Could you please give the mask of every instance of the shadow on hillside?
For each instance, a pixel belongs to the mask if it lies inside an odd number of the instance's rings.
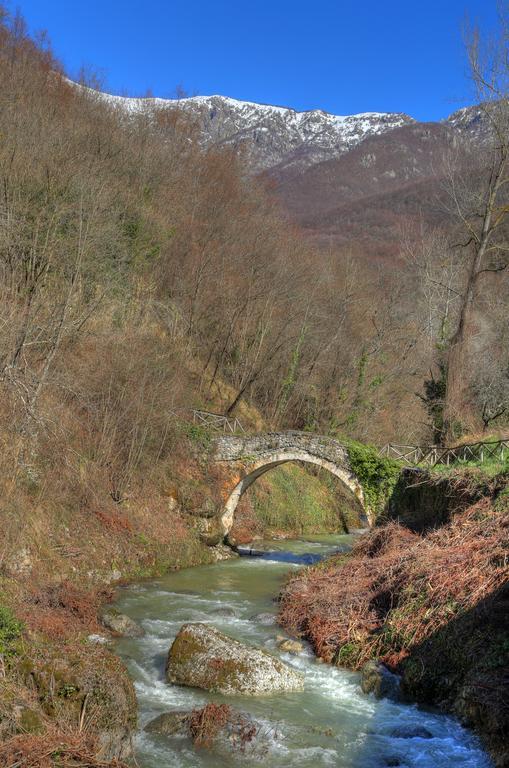
[[[449,523],[452,517],[485,496],[493,494],[494,490],[487,481],[478,480],[474,482],[466,476],[442,477],[431,477],[426,470],[415,468],[406,468],[402,472],[394,488],[386,510],[376,524],[381,526],[389,520],[398,522],[416,533],[423,533]]]
[[[430,707],[439,702],[480,736],[485,747],[497,756],[497,766],[509,766],[509,620],[509,581],[498,590],[479,601],[475,607],[453,619],[411,650],[410,655],[401,665],[403,695],[409,702],[417,700],[424,706],[410,704],[398,707],[388,700],[382,700],[377,708],[356,764],[360,768],[385,768],[392,765],[410,768],[414,766],[446,767],[452,739],[461,740],[463,747],[455,749],[454,765],[481,768],[489,765],[489,760],[476,751],[475,739],[469,739],[458,722],[450,717],[437,716]],[[398,729],[402,736],[393,738]],[[466,740],[468,750],[462,755]]]

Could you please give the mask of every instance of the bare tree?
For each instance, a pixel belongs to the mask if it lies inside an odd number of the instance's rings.
[[[479,407],[480,414],[483,424],[483,431],[487,431],[490,424],[506,414],[509,410],[509,362],[504,366],[490,352],[486,352],[481,358],[475,372],[472,384],[472,394]]]
[[[457,250],[450,247],[449,239],[444,231],[437,229],[427,229],[421,224],[417,233],[407,230],[402,232],[401,245],[401,252],[410,270],[410,278],[413,283],[413,297],[418,300],[411,309],[417,325],[418,331],[423,333],[426,343],[426,354],[432,354],[448,340],[451,330],[457,321],[459,303],[461,298],[463,266],[462,260]]]
[[[509,266],[509,247],[505,235],[505,227],[509,210],[509,104],[508,33],[506,21],[502,19],[499,40],[483,45],[477,29],[469,35],[468,50],[471,72],[479,105],[479,115],[483,125],[482,146],[462,147],[450,165],[448,175],[452,203],[461,227],[460,243],[456,246],[462,250],[465,261],[465,285],[461,297],[456,328],[450,340],[447,361],[447,377],[444,410],[444,430],[447,441],[453,440],[467,407],[468,387],[465,365],[470,341],[475,332],[476,314],[479,302],[488,275],[503,272]]]

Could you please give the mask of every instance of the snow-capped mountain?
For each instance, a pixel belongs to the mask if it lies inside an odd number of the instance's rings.
[[[188,113],[197,124],[203,144],[243,146],[254,172],[271,169],[284,172],[298,173],[318,163],[339,158],[366,140],[381,136],[401,127],[416,125],[416,121],[406,114],[370,112],[344,116],[335,115],[321,110],[298,111],[288,107],[261,104],[218,95],[189,97],[180,99],[140,98],[116,96],[96,91],[97,95],[125,113],[130,114],[150,109],[181,109]],[[475,106],[459,110],[441,123],[461,134],[466,134],[479,140],[486,131],[486,119],[480,108]]]
[[[301,168],[339,156],[369,137],[381,134],[414,121],[410,116],[399,113],[382,113],[370,112],[347,116],[337,116],[321,110],[314,110],[299,112],[291,108],[259,104],[216,95],[212,96],[198,96],[177,100],[128,98],[101,94],[104,98],[117,107],[131,113],[148,108],[180,108],[189,113],[197,121],[204,144],[232,144],[245,147],[255,170],[268,169],[280,164],[296,164]]]
[[[319,110],[301,112],[288,108],[251,103],[220,96],[206,97],[195,97],[181,100],[180,105],[195,116],[207,141],[216,143],[241,144],[245,145],[254,165],[258,169],[273,167],[281,163],[296,163],[301,167],[339,156],[369,136],[378,135],[412,121],[406,114],[366,113],[348,116],[338,116]]]
[[[463,108],[441,122],[418,122],[406,114],[371,112],[347,116],[334,115],[321,110],[299,111],[286,107],[266,105],[220,96],[198,96],[176,100],[153,98],[128,98],[92,91],[93,97],[104,100],[126,115],[157,109],[180,109],[189,114],[197,128],[203,145],[230,145],[243,148],[253,172],[268,172],[275,197],[289,216],[320,243],[362,244],[364,257],[374,261],[395,255],[402,228],[421,226],[424,220],[434,227],[444,225],[443,186],[438,178],[443,159],[459,137],[481,146],[490,133],[490,121],[481,105]]]

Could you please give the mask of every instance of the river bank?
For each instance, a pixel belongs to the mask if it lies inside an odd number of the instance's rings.
[[[146,582],[122,589],[115,606],[138,621],[145,630],[145,637],[120,639],[116,646],[134,681],[139,705],[140,730],[136,740],[136,756],[141,768],[158,768],[166,762],[179,768],[250,765],[269,760],[271,766],[327,766],[340,764],[346,768],[377,768],[390,765],[453,766],[475,768],[489,767],[489,761],[476,744],[476,740],[453,719],[406,704],[388,701],[379,702],[361,692],[357,673],[318,663],[307,644],[299,655],[282,652],[278,647],[279,628],[275,625],[277,605],[274,601],[289,573],[300,574],[309,555],[321,556],[350,548],[352,537],[310,537],[311,541],[276,541],[264,557],[238,559],[170,574],[153,582]],[[253,698],[227,697],[192,688],[169,685],[164,681],[164,667],[168,649],[181,626],[188,621],[210,623],[230,637],[264,648],[304,674],[306,691]],[[232,704],[262,725],[262,741],[244,754],[193,748],[191,741],[180,736],[169,738],[145,731],[144,726],[161,713],[175,709],[188,711],[211,702]],[[406,726],[405,735],[397,729]]]
[[[508,766],[509,698],[508,591],[509,510],[506,480],[489,483],[480,476],[478,485],[487,489],[473,505],[459,507],[446,524],[418,534],[395,522],[390,522],[375,529],[358,543],[350,556],[339,556],[293,575],[282,590],[279,619],[288,632],[308,640],[319,657],[336,665],[358,670],[370,659],[380,660],[392,671],[401,675],[403,692],[408,698],[454,713],[479,733],[498,766]],[[457,483],[453,476],[449,490]],[[476,482],[474,473],[469,486]]]
[[[65,485],[58,498],[41,495],[57,481],[55,473],[43,484],[49,469],[30,485],[20,483],[10,490],[10,505],[0,506],[0,522],[5,534],[0,574],[0,763],[34,760],[41,754],[41,766],[54,745],[69,744],[69,760],[82,758],[90,766],[94,759],[108,761],[127,758],[137,718],[134,690],[124,666],[108,646],[93,641],[98,636],[110,636],[101,621],[102,609],[112,598],[116,587],[192,567],[210,564],[229,554],[229,550],[208,546],[201,528],[210,478],[204,477],[199,463],[203,435],[185,432],[178,452],[173,455],[171,467],[159,468],[150,482],[146,478],[120,506],[100,486],[92,493],[90,486],[76,507],[70,504],[78,493],[66,476],[59,478]],[[255,494],[244,501],[258,537],[275,528],[282,537],[306,530],[321,530],[323,525],[342,528],[333,491],[300,467],[274,471],[272,481],[290,495],[291,502],[300,497],[301,503],[295,522],[287,512],[267,520],[271,489],[271,479],[264,480],[259,503]],[[299,493],[309,483],[306,494]],[[17,508],[24,509],[22,518]]]
[[[158,474],[150,496],[133,496],[121,506],[110,501],[92,515],[87,505],[64,514],[54,504],[43,507],[20,485],[31,511],[0,571],[0,642],[2,698],[0,708],[0,759],[8,764],[43,756],[68,745],[70,760],[79,759],[92,766],[97,758],[104,765],[128,758],[138,716],[132,678],[102,638],[110,638],[99,615],[119,584],[145,584],[145,579],[178,577],[190,571],[206,581],[223,571],[223,563],[211,565],[230,552],[222,546],[211,548],[201,524],[208,521],[210,477],[204,474],[200,458],[204,437],[195,434],[173,459],[174,482],[165,473]],[[281,621],[292,632],[308,638],[318,655],[327,661],[357,669],[365,659],[381,657],[393,669],[401,673],[410,696],[425,703],[452,710],[483,733],[500,766],[505,765],[503,738],[499,737],[504,687],[507,632],[498,618],[503,610],[503,594],[492,601],[494,590],[502,584],[507,566],[507,509],[503,482],[483,483],[483,492],[471,510],[451,511],[451,524],[424,536],[392,523],[369,533],[351,558],[342,555],[297,574],[283,590]],[[262,540],[264,534],[281,537],[339,528],[356,519],[339,513],[333,491],[299,467],[282,467],[263,477],[244,501],[247,519],[240,508],[237,533]],[[287,542],[277,542],[280,573],[263,598],[268,601],[282,589],[283,575],[299,566],[289,557]],[[367,625],[352,624],[352,598],[369,605]],[[459,596],[439,589],[428,595],[418,579],[432,585],[436,576],[441,587],[450,582],[461,590]],[[463,598],[482,594],[480,614]],[[348,632],[342,637],[336,629],[346,617]],[[193,614],[194,595],[186,593],[184,599]],[[309,564],[323,543],[315,542],[318,550],[307,551]],[[284,506],[286,500],[295,508],[302,502],[297,515]],[[233,573],[237,565],[225,562],[226,573]],[[475,561],[477,568],[470,581],[465,579]],[[251,576],[258,578],[265,572],[252,567]],[[42,541],[36,532],[46,526],[47,534]],[[334,678],[341,692],[344,678]],[[487,627],[494,639],[486,645]],[[368,477],[373,491],[376,476]],[[465,484],[458,486],[463,499]],[[423,567],[416,577],[415,564]]]

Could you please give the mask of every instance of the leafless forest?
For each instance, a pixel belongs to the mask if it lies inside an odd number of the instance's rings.
[[[362,241],[325,246],[306,236],[283,215],[270,183],[248,174],[240,151],[201,148],[191,120],[176,108],[126,116],[90,91],[69,83],[44,39],[30,40],[21,18],[4,15],[1,31],[1,211],[0,242],[2,434],[27,463],[43,435],[122,466],[120,476],[146,452],[160,456],[170,442],[169,414],[187,406],[206,407],[233,415],[243,399],[255,405],[268,425],[350,435],[379,445],[388,440],[438,442],[503,425],[509,401],[506,244],[508,126],[506,104],[505,36],[486,58],[474,34],[469,48],[473,78],[488,127],[481,142],[450,146],[437,167],[436,205],[441,205],[440,223],[433,227],[412,215],[400,228],[392,265],[364,257]]]

